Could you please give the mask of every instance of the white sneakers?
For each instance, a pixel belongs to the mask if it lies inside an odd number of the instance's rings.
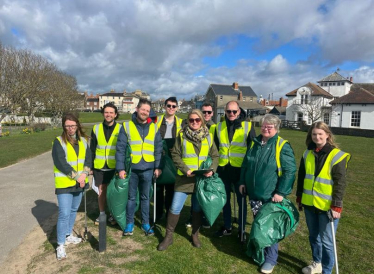
[[[65,244],[63,245],[58,245],[58,247],[56,249],[56,254],[57,260],[62,260],[67,258],[66,252],[65,250],[65,246],[71,244],[78,244],[82,242],[82,239],[74,236],[72,235],[68,235],[65,240]]]
[[[82,239],[74,236],[72,235],[68,235],[70,236],[66,237],[65,241],[65,245],[74,244],[78,244],[82,242]]]
[[[61,260],[66,259],[67,256],[66,253],[64,245],[58,245],[57,249],[56,250],[56,254],[57,260]]]
[[[307,266],[302,269],[302,273],[305,274],[318,274],[322,273],[322,267],[321,263],[318,263],[313,261],[311,265]]]

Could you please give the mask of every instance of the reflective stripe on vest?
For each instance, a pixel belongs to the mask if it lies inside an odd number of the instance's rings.
[[[347,157],[347,164],[350,158],[350,154],[344,152],[336,148],[334,148],[328,155],[324,164],[320,172],[316,178],[315,175],[315,157],[312,150],[306,150],[303,155],[304,162],[305,166],[305,172],[304,185],[302,197],[302,203],[306,205],[313,206],[319,209],[326,211],[330,209],[331,204],[332,200],[333,186],[334,183],[332,179],[331,173],[332,167],[340,162]]]
[[[94,168],[99,169],[103,168],[106,162],[109,168],[114,169],[116,163],[115,159],[116,147],[117,140],[120,129],[123,125],[117,124],[115,126],[108,142],[106,140],[104,132],[104,127],[102,123],[94,125],[93,131],[96,136],[97,142],[94,163]]]
[[[225,120],[217,125],[217,134],[219,141],[219,166],[224,166],[230,163],[234,167],[241,167],[244,158],[247,150],[247,138],[251,129],[251,122],[245,121],[241,122],[241,128],[237,128],[234,133],[231,143],[229,143],[228,132],[226,122]]]
[[[181,127],[182,119],[176,116],[174,116],[175,118],[176,126],[175,124],[176,128],[176,137],[181,129]],[[160,128],[165,115],[162,115],[157,117],[157,125],[158,129]]]
[[[280,154],[283,147],[288,141],[284,139],[279,136],[278,137],[276,144],[276,152],[275,157],[276,155],[276,161],[278,177],[281,177],[282,175],[282,171],[280,158]],[[254,146],[254,142],[252,142],[251,147],[252,148]]]
[[[123,123],[124,127],[126,133],[128,138],[128,142],[130,145],[132,151],[131,155],[133,164],[139,163],[142,158],[147,162],[155,162],[154,151],[154,146],[155,136],[158,130],[157,124],[151,123],[149,129],[148,135],[143,140],[140,135],[137,128],[133,121],[128,121]]]
[[[182,153],[182,159],[184,163],[188,166],[191,171],[199,169],[200,166],[202,162],[206,160],[209,154],[209,151],[213,143],[212,142],[212,137],[210,133],[206,138],[203,139],[201,143],[201,147],[199,155],[196,154],[193,144],[185,138],[183,138],[183,134],[181,132],[180,137],[181,137]],[[182,171],[179,170],[177,171],[178,175],[183,175]]]
[[[66,144],[63,140],[61,136],[56,138],[60,143],[64,151],[66,160],[67,162],[77,173],[79,176],[83,172],[87,146],[87,142],[85,138],[81,138],[78,142],[79,148],[79,154],[78,157],[73,146],[69,143]],[[58,170],[56,166],[54,166],[54,170],[55,186],[57,188],[66,188],[71,187],[76,185],[76,180],[69,177],[65,174]],[[87,175],[85,182],[88,183],[88,177]]]

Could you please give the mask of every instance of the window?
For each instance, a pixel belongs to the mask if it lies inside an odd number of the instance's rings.
[[[328,118],[330,118],[329,115],[330,117],[329,113],[324,113],[323,118],[324,124],[325,122],[328,126],[329,124],[330,119]]]
[[[243,97],[243,101],[246,101],[246,97],[244,95]]]
[[[95,107],[97,104],[97,102],[94,102]]]
[[[223,100],[223,96],[221,94],[220,99],[221,100]]]
[[[253,102],[253,97],[250,97],[250,102]]]
[[[334,82],[333,85],[334,86],[337,84]]]
[[[360,127],[361,113],[361,111],[352,111],[351,116],[351,127]]]

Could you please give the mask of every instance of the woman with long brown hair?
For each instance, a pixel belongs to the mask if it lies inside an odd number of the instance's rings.
[[[309,232],[309,241],[311,246],[313,262],[301,270],[305,274],[322,273],[327,274],[331,273],[335,262],[333,237],[330,225],[330,218],[333,218],[335,233],[340,219],[343,206],[343,198],[346,186],[346,171],[351,155],[340,150],[335,142],[333,134],[327,124],[320,121],[313,124],[309,130],[306,139],[306,149],[300,162],[298,177],[298,182],[296,195],[300,210],[305,209],[305,216],[307,225]]]
[[[57,196],[59,211],[57,225],[57,256],[58,261],[67,257],[64,245],[71,244],[76,244],[80,243],[82,239],[77,237],[72,234],[73,227],[75,222],[77,211],[81,202],[84,189],[89,187],[88,182],[88,175],[92,165],[91,152],[88,146],[88,136],[84,133],[77,117],[73,114],[69,113],[64,115],[62,119],[62,124],[63,130],[62,135],[56,138],[53,143],[52,156],[54,165],[55,191]]]

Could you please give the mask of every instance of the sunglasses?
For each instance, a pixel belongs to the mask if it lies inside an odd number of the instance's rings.
[[[201,122],[201,119],[199,118],[194,118],[196,119],[190,118],[189,117],[189,122],[192,123],[196,122],[197,123]]]
[[[203,114],[212,114],[212,111],[202,111]]]
[[[167,108],[173,108],[174,109],[178,106],[174,105],[167,104],[167,106],[166,104]]]
[[[229,114],[233,113],[234,115],[237,114],[238,110],[227,110],[225,111]]]

